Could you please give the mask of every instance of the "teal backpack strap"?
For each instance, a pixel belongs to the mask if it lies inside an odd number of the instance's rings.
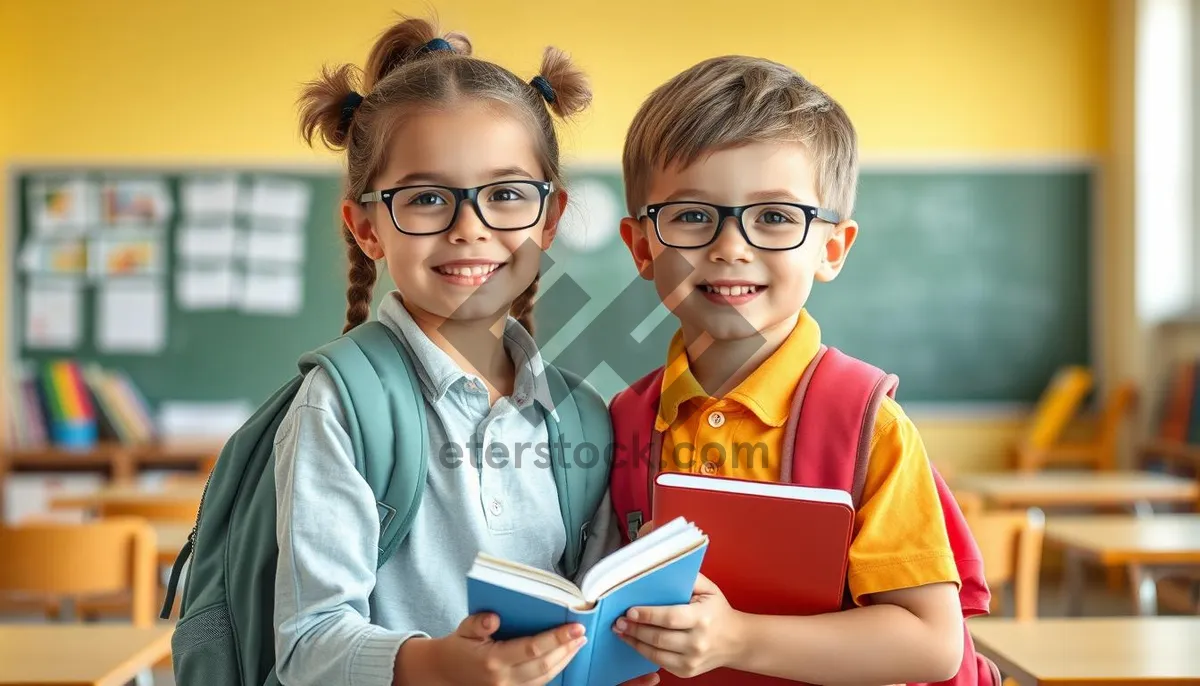
[[[602,397],[588,384],[571,372],[546,364],[545,377],[555,403],[554,414],[547,413],[546,423],[551,450],[552,469],[557,488],[560,508],[567,534],[567,544],[563,561],[564,572],[572,578],[578,571],[591,522],[607,491],[612,458],[612,429],[607,407]]]
[[[407,350],[395,334],[382,323],[370,320],[308,355],[301,362],[305,365],[320,365],[331,377],[339,392],[345,412],[357,468],[375,494],[380,517],[378,567],[388,560],[408,533],[422,497],[428,468],[428,432],[424,404],[416,371]]]

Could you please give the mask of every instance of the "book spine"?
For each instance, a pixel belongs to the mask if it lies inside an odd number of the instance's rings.
[[[601,642],[598,632],[604,629],[598,626],[600,616],[599,605],[591,611],[582,613],[578,612],[568,612],[568,622],[577,622],[584,626],[585,634],[587,641],[579,650],[571,661],[556,680],[564,686],[589,686],[592,659],[595,647]]]

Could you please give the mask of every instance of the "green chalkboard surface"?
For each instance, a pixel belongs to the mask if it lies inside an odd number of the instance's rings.
[[[817,284],[809,304],[826,342],[900,375],[899,399],[909,403],[1033,402],[1057,366],[1089,363],[1089,270],[1092,176],[1088,169],[1004,170],[986,169],[932,170],[914,169],[864,170],[855,214],[862,228],[845,270],[833,284]],[[297,356],[340,333],[344,314],[345,255],[336,227],[341,181],[336,170],[253,169],[235,171],[246,176],[300,180],[312,189],[304,236],[303,310],[291,316],[267,316],[230,310],[194,311],[180,307],[174,289],[176,220],[166,226],[166,347],[151,355],[102,353],[93,342],[98,291],[93,284],[84,289],[81,344],[71,351],[31,349],[22,334],[24,298],[30,275],[19,267],[20,246],[31,230],[28,186],[52,171],[26,168],[15,179],[16,220],[10,270],[16,297],[10,298],[13,350],[22,362],[38,362],[67,355],[125,370],[153,405],[166,400],[245,400],[257,405],[294,372]],[[661,362],[674,325],[649,284],[637,278],[616,226],[625,208],[617,167],[568,169],[573,202],[554,247],[547,254],[537,314],[537,334],[547,357],[588,377],[606,397]],[[177,202],[181,180],[212,169],[137,169],[138,174],[165,177]],[[70,169],[100,179],[129,170]],[[385,271],[376,298],[391,286]]]

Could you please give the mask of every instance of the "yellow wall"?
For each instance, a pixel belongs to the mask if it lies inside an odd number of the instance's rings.
[[[496,3],[484,0],[436,3],[445,25],[470,32],[479,52],[531,77],[547,41],[571,51],[595,80],[596,108],[573,135],[574,151],[585,157],[613,157],[621,144],[623,128],[646,91],[683,67],[715,52],[754,52],[791,63],[841,99],[857,122],[865,151],[1094,152],[1104,148],[1107,16],[1093,0],[997,0],[974,2],[947,0],[809,2],[743,0],[732,14],[727,0],[692,2],[609,1],[597,10],[578,10],[565,3]],[[119,3],[19,3],[11,32],[24,36],[32,52],[26,102],[38,103],[38,114],[12,153],[21,156],[187,157],[307,157],[297,143],[293,102],[300,82],[314,75],[323,61],[363,59],[374,35],[388,22],[394,9],[421,13],[427,4],[360,1],[345,5],[277,0],[215,0],[203,3],[165,3],[154,0],[124,0]]]
[[[906,2],[741,0],[732,12],[728,0],[659,1],[611,0],[586,11],[567,3],[498,3],[482,0],[435,3],[360,1],[348,3],[223,0],[195,3],[124,0],[119,3],[0,3],[0,42],[9,71],[17,51],[28,60],[18,79],[0,78],[5,98],[19,104],[15,119],[0,119],[0,160],[178,161],[211,160],[330,161],[304,148],[297,137],[294,101],[300,83],[316,74],[322,62],[362,61],[374,37],[400,11],[421,14],[436,5],[444,26],[468,32],[479,53],[532,77],[547,42],[566,48],[593,78],[595,107],[567,131],[566,150],[572,159],[617,160],[625,125],[648,90],[672,74],[707,55],[730,52],[754,53],[788,62],[826,88],[845,105],[858,126],[864,157],[944,155],[1050,157],[1106,154],[1109,136],[1110,9],[1094,0],[910,0]],[[932,450],[972,466],[995,466],[995,451],[1019,425],[1009,420],[957,422],[929,421],[923,425]],[[1109,321],[1108,336],[1120,328]]]

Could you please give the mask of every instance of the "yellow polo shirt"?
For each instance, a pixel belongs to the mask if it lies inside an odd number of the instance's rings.
[[[797,324],[780,348],[723,398],[710,397],[692,375],[681,333],[676,334],[670,345],[656,427],[663,435],[662,470],[770,481],[779,480],[784,434],[794,389],[820,347],[820,326],[807,311],[802,311]],[[939,582],[960,583],[924,445],[914,424],[892,398],[885,398],[879,409],[871,442],[871,454],[848,561],[848,585],[856,603],[863,604],[866,595]]]

